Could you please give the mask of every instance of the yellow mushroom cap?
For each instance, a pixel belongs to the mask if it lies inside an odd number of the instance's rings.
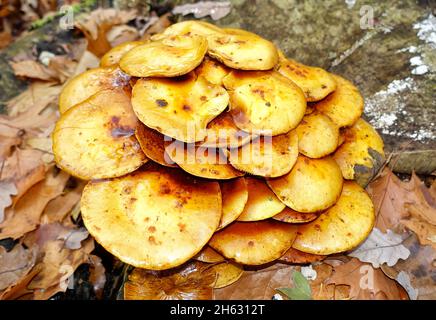
[[[221,220],[218,229],[221,229],[237,219],[243,211],[247,203],[248,199],[248,190],[247,183],[244,177],[238,178],[226,181],[220,181],[220,184],[222,196],[222,211],[223,209]]]
[[[339,129],[335,123],[327,116],[323,114],[315,112],[305,116],[296,129],[298,136],[298,141],[299,151],[306,156],[312,158],[321,158],[334,152],[338,146],[339,138]]]
[[[336,204],[327,210],[315,220],[307,224],[301,225],[298,230],[298,235],[293,245],[293,248],[312,254],[325,255],[342,252],[353,249],[361,243],[369,234],[372,230],[375,218],[374,207],[372,202],[366,191],[355,182],[351,181],[346,181],[344,185],[341,196]]]
[[[297,62],[291,59],[281,59],[277,67],[277,71],[294,82],[298,86],[302,89],[306,97],[307,101],[312,102],[322,100],[336,89],[336,83],[332,75],[323,69],[316,67],[308,66]]]
[[[268,184],[280,200],[289,207],[300,212],[315,212],[327,209],[335,203],[341,194],[343,180],[340,168],[332,158],[328,157],[320,159],[311,159],[304,156],[300,155],[296,163],[290,172],[282,177],[269,179]]]
[[[138,142],[135,137],[135,131],[138,121],[132,110],[129,96],[121,90],[105,90],[97,93],[87,100],[66,111],[57,122],[52,135],[53,141],[53,153],[58,166],[72,175],[85,180],[117,177],[134,171],[148,160],[143,153]]]
[[[178,141],[172,141],[170,142],[166,142],[167,145],[165,150],[167,155],[185,171],[196,176],[211,179],[217,179],[224,180],[239,177],[244,175],[244,173],[237,170],[228,163],[227,156],[223,150],[215,148],[208,148],[195,146],[194,144],[188,144]]]
[[[288,133],[271,137],[259,137],[250,141],[250,142],[237,149],[231,149],[229,153],[229,160],[232,166],[239,170],[255,175],[266,177],[276,177],[281,176],[289,172],[296,162],[298,155],[298,137],[295,130]]]
[[[232,70],[217,61],[206,57],[200,65],[195,69],[195,73],[199,76],[203,76],[205,78],[210,82],[217,85],[222,85],[222,81],[225,76]]]
[[[315,103],[315,108],[328,116],[340,127],[351,126],[356,122],[363,113],[364,103],[363,98],[357,88],[349,81],[337,75],[333,74],[332,75],[337,85],[336,90],[321,101]]]
[[[265,181],[257,178],[251,177],[245,177],[246,183],[247,181],[248,198],[247,202],[242,212],[237,219],[239,221],[255,221],[267,219],[277,214],[283,210],[285,206],[275,195],[268,186]]]
[[[306,107],[306,101],[303,92],[290,80],[274,71],[254,72],[233,71],[223,79],[224,85],[229,93],[230,99],[230,111],[237,126],[241,129],[248,132],[267,135],[277,135],[287,133],[298,125],[304,115]]]
[[[116,90],[126,88],[129,86],[130,77],[118,68],[114,66],[112,67],[103,67],[91,69],[69,79],[64,86],[59,97],[59,110],[61,114],[65,112],[72,107],[86,100],[100,91],[111,89]]]
[[[89,182],[83,192],[81,202],[81,212],[86,227],[96,240],[107,250],[124,262],[137,267],[155,270],[167,269],[178,266],[196,255],[210,239],[218,226],[221,216],[221,195],[218,183],[195,179],[178,169],[151,166],[146,170],[133,173],[116,179]]]
[[[151,42],[135,47],[123,55],[119,63],[121,69],[129,75],[139,77],[171,77],[180,76],[189,73],[201,63],[207,51],[207,40],[201,36],[172,36],[158,41]]]
[[[206,263],[217,263],[225,261],[225,258],[209,246],[205,246],[197,255],[193,257],[193,259]]]
[[[215,234],[208,244],[227,258],[246,265],[262,265],[280,258],[291,246],[295,238],[297,229],[294,225],[279,222],[272,220],[254,222],[236,222],[228,226]]]
[[[217,273],[217,279],[214,285],[215,290],[216,289],[225,287],[234,283],[243,275],[244,270],[240,265],[233,262],[223,262],[212,266],[211,269]]]
[[[356,173],[361,174],[367,171],[373,172],[375,174],[374,170],[378,170],[379,166],[383,163],[385,154],[383,140],[372,126],[364,120],[360,118],[352,127],[344,129],[342,135],[344,140],[333,155],[333,157],[336,161],[341,169],[344,178],[351,180],[357,178]]]
[[[177,164],[174,163],[165,152],[165,136],[155,130],[151,129],[139,122],[135,131],[135,135],[140,145],[142,150],[147,157],[155,162],[165,166],[173,167],[177,167]]]
[[[239,129],[236,125],[232,117],[229,112],[225,111],[208,123],[206,130],[206,137],[203,141],[196,143],[204,147],[229,148],[236,148],[250,142],[250,140],[256,137],[256,135],[251,134]]]
[[[108,67],[116,65],[118,65],[120,60],[121,60],[122,56],[132,49],[138,46],[147,43],[144,41],[128,41],[114,47],[105,54],[103,56],[100,61],[100,67]]]
[[[206,127],[209,122],[226,109],[229,99],[228,95],[225,89],[220,86],[212,84],[202,77],[197,77],[193,72],[185,76],[177,78],[146,78],[138,80],[134,86],[132,92],[132,104],[135,112],[140,121],[149,127],[163,134],[181,141],[189,143],[203,140],[206,136]]]
[[[270,70],[278,63],[278,53],[276,48],[273,43],[253,33],[243,30],[226,28],[228,29],[223,29],[224,33],[213,33],[207,37],[208,43],[208,52],[209,56],[213,57],[227,66],[234,69],[249,70]]]

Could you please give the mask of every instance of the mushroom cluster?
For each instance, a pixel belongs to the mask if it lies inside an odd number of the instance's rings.
[[[272,43],[248,31],[222,28],[200,21],[187,21],[175,24],[148,40],[123,43],[104,54],[99,68],[89,70],[73,78],[65,86],[59,100],[60,117],[53,132],[53,149],[57,166],[76,177],[89,181],[82,194],[81,209],[84,224],[93,236],[104,248],[124,262],[138,268],[160,270],[175,268],[192,259],[214,263],[229,260],[233,269],[237,265],[261,265],[277,260],[292,262],[316,261],[324,256],[353,249],[367,237],[374,224],[374,209],[371,200],[357,179],[359,174],[371,172],[383,156],[383,141],[374,129],[361,118],[364,104],[358,89],[348,80],[317,67],[307,66],[288,58]],[[217,286],[221,287],[229,283],[221,281]]]

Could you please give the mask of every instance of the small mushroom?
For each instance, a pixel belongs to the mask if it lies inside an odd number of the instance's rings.
[[[291,246],[296,236],[297,227],[293,225],[279,222],[274,220],[266,220],[254,222],[236,222],[215,233],[209,243],[211,247],[219,252],[227,258],[239,263],[247,265],[262,265],[273,261],[281,257]]]

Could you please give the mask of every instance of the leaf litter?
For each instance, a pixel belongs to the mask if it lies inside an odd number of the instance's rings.
[[[94,241],[80,224],[79,199],[84,184],[55,169],[51,149],[50,135],[57,117],[57,101],[62,85],[72,76],[98,65],[98,58],[115,44],[128,40],[147,39],[150,35],[161,31],[171,23],[169,13],[159,17],[153,12],[147,25],[139,31],[125,24],[137,17],[137,13],[100,9],[87,14],[76,25],[87,39],[87,45],[74,47],[65,55],[48,54],[43,58],[26,56],[11,63],[17,76],[33,80],[28,89],[7,103],[7,115],[0,115],[0,239],[14,238],[18,241],[9,252],[0,245],[0,299],[47,299],[59,292],[65,292],[76,269],[83,263],[90,264],[90,279],[97,297],[101,298],[107,278],[101,258],[94,254]],[[303,266],[298,262],[291,261],[253,268],[246,268],[241,278],[227,287],[212,290],[211,275],[201,294],[218,299],[271,299],[280,291],[282,297],[290,299],[318,299],[322,300],[345,299],[436,299],[434,285],[436,258],[436,183],[428,188],[414,173],[409,181],[402,181],[386,167],[378,177],[366,187],[374,202],[377,214],[375,229],[362,245],[350,253],[325,259],[314,259]],[[214,20],[227,15],[232,8],[225,2],[219,5],[201,1],[194,6],[175,7],[181,14],[210,15]],[[176,279],[184,275],[186,283],[178,294],[195,296],[193,282],[204,281],[195,273],[187,277],[183,270],[170,275]],[[162,283],[152,271],[145,274],[137,273],[137,279],[146,278],[153,283]],[[5,44],[11,41],[7,35],[0,38]]]

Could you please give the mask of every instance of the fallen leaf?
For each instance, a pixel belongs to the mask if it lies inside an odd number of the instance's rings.
[[[292,288],[277,288],[276,290],[285,295],[288,299],[293,300],[312,300],[312,295],[311,288],[307,279],[299,272],[294,270],[292,274],[293,284]]]
[[[395,280],[407,291],[408,295],[411,300],[417,300],[418,296],[418,290],[414,288],[411,284],[409,274],[404,271],[400,271]]]
[[[88,41],[88,45],[87,50],[99,57],[103,56],[111,47],[111,46],[107,38],[107,34],[112,27],[116,25],[124,24],[136,17],[136,11],[124,11],[113,9],[98,9],[93,11],[83,19],[76,22],[75,26],[82,31]]]
[[[11,300],[22,299],[23,297],[27,297],[31,296],[32,290],[28,289],[27,286],[40,271],[40,267],[34,267],[28,274],[23,277],[14,285],[9,287],[1,293],[0,294],[0,300]]]
[[[142,39],[146,40],[150,38],[150,36],[162,32],[173,23],[170,21],[171,13],[167,13],[159,17],[158,18],[154,12],[153,11],[147,23],[143,26],[139,32],[140,35],[142,35]]]
[[[0,172],[0,181],[11,182],[15,184],[17,191],[13,200],[14,204],[34,185],[44,179],[46,170],[44,164],[41,159],[43,152],[32,149],[22,149],[16,148],[12,155],[4,162],[2,170]]]
[[[379,269],[375,269],[369,264],[360,262],[358,259],[353,258],[347,262],[334,267],[333,268],[332,276],[324,282],[327,285],[331,284],[340,285],[346,285],[350,287],[350,294],[349,298],[355,300],[402,300],[406,299],[401,287],[397,283],[397,282],[389,278]]]
[[[33,82],[27,89],[17,96],[6,103],[8,116],[1,116],[0,119],[10,119],[28,111],[32,110],[34,112],[31,114],[39,114],[43,109],[47,107],[50,102],[56,101],[62,87],[54,82]]]
[[[126,25],[118,25],[120,26],[115,26],[110,29],[107,34],[107,38],[112,48],[113,47],[114,47],[125,42],[134,41],[138,39],[139,38],[139,34],[138,30],[130,26]]]
[[[407,212],[404,209],[404,205],[407,201],[411,201],[411,195],[408,189],[404,189],[404,185],[402,181],[392,173],[389,168],[385,167],[378,179],[371,182],[366,188],[373,201],[376,214],[377,214],[375,226],[383,232],[387,232],[388,229],[401,233],[403,229],[399,222],[403,217],[407,216]]]
[[[106,283],[106,276],[105,267],[103,266],[101,258],[95,255],[90,255],[89,259],[90,267],[90,273],[89,280],[92,285],[97,298],[101,298],[102,296],[104,287]]]
[[[68,214],[72,212],[73,208],[79,203],[83,189],[85,184],[83,182],[78,184],[78,186],[71,190],[55,198],[49,202],[44,210],[40,223],[47,224],[60,221],[61,223],[64,219],[69,218]]]
[[[68,280],[73,274],[77,267],[84,263],[88,262],[90,253],[94,248],[93,238],[88,240],[86,240],[82,248],[78,250],[72,250],[65,247],[63,240],[51,241],[46,244],[44,249],[45,255],[40,263],[41,272],[35,276],[28,286],[29,289],[34,289],[32,299],[39,300],[45,300],[59,292],[65,292],[68,286]]]
[[[68,57],[59,55],[60,56],[55,56],[50,59],[49,62],[48,66],[51,71],[59,81],[60,83],[64,83],[67,80],[74,75],[78,63],[74,61]]]
[[[14,146],[18,146],[22,140],[22,134],[24,133],[21,129],[11,127],[5,124],[0,124],[0,163],[2,163],[6,158],[10,156]]]
[[[401,220],[401,223],[418,236],[419,240],[422,245],[431,245],[436,251],[436,225],[431,224],[426,221],[417,218],[411,217],[413,218],[405,219]]]
[[[132,271],[124,285],[124,300],[208,300],[212,299],[213,293],[213,286],[216,280],[216,274],[212,268],[204,267],[208,265],[200,262],[191,262],[174,269],[159,271],[153,271],[137,268]]]
[[[0,223],[2,223],[4,219],[4,210],[12,204],[12,201],[11,196],[17,194],[17,190],[15,184],[12,182],[0,181]]]
[[[214,298],[218,300],[271,300],[276,292],[276,288],[285,287],[290,287],[293,285],[292,278],[292,274],[296,267],[280,263],[276,263],[270,266],[253,267],[248,271],[244,271],[244,273],[238,281],[224,288],[214,290]]]
[[[34,186],[26,192],[16,204],[14,208],[10,208],[6,210],[6,218],[0,225],[0,239],[11,238],[16,239],[33,230],[40,224],[40,219],[44,209],[49,201],[61,194],[69,177],[68,173],[60,172],[56,175],[52,172],[47,175],[45,179]]]
[[[366,240],[357,248],[348,254],[349,256],[357,258],[361,261],[371,263],[375,268],[379,268],[381,264],[385,263],[389,266],[395,265],[399,259],[407,259],[411,252],[402,244],[403,240],[402,236],[395,233],[387,229],[387,233],[382,233],[378,228],[374,228]]]
[[[74,75],[77,75],[83,73],[83,72],[92,68],[95,68],[99,66],[100,60],[97,56],[90,52],[91,51],[86,50],[81,57],[77,65]]]
[[[5,289],[16,284],[23,277],[27,274],[34,265],[36,258],[36,248],[32,248],[28,249],[24,248],[21,244],[18,244],[10,251],[8,253],[4,247],[0,246],[0,291]]]
[[[81,242],[87,238],[88,238],[89,234],[89,233],[86,228],[79,228],[81,229],[76,229],[72,230],[64,237],[65,243],[65,247],[69,249],[77,249],[81,248]]]
[[[386,265],[382,265],[381,268],[386,275],[393,279],[397,279],[401,272],[406,272],[410,279],[410,283],[413,288],[417,290],[418,295],[417,300],[436,300],[436,290],[434,290],[436,275],[436,251],[430,246],[426,246],[420,245],[418,238],[415,234],[412,233],[403,243],[411,252],[410,257],[406,260],[401,260],[394,266],[390,267]],[[411,291],[406,287],[404,288],[408,291]],[[400,282],[399,283],[404,286],[404,283]]]
[[[30,60],[23,60],[25,61],[13,62],[9,62],[16,76],[42,80],[52,80],[56,79],[56,74],[51,69],[36,61]]]
[[[172,11],[173,14],[179,14],[183,15],[194,14],[194,18],[200,18],[204,17],[209,16],[214,20],[220,19],[224,17],[230,13],[232,7],[230,1],[200,1],[195,3],[189,4],[179,5],[175,7]]]
[[[0,49],[2,49],[9,45],[12,41],[12,37],[11,33],[7,31],[2,31],[4,32],[0,32]]]

